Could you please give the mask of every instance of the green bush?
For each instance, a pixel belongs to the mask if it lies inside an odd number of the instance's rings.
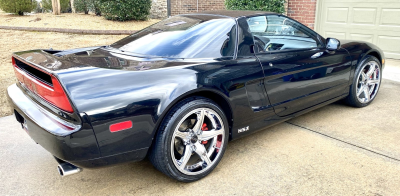
[[[50,0],[42,0],[42,9],[45,11],[52,11],[52,1]]]
[[[267,11],[279,13],[284,13],[285,11],[284,6],[285,0],[226,0],[225,3],[226,8],[230,10],[250,10],[263,11]]]
[[[89,10],[90,10],[91,4],[92,1],[90,0],[75,0],[74,3],[74,7],[75,5],[76,12],[85,12],[83,13],[88,14]]]
[[[60,0],[61,12],[63,13],[67,13],[71,11],[70,2],[69,0]]]
[[[19,15],[23,15],[25,11],[26,12],[30,12],[35,9],[37,5],[36,1],[28,0],[0,0],[0,9],[8,13],[14,13]]]
[[[99,0],[90,0],[92,1],[91,5],[91,9],[89,9],[97,15],[97,16],[101,16],[102,15],[101,12],[102,14],[101,9],[101,1]]]
[[[75,8],[77,12],[83,12],[86,14],[90,13],[88,12],[90,11],[94,12],[96,15],[100,16],[101,14],[101,1],[99,0],[75,0],[74,3]]]
[[[151,0],[101,0],[101,6],[102,14],[106,19],[111,20],[125,21],[132,20],[146,20],[148,17],[150,13],[151,4]]]

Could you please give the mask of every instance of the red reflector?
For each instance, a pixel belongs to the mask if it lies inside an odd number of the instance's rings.
[[[110,132],[116,132],[132,128],[132,121],[124,121],[126,122],[122,122],[110,125]]]

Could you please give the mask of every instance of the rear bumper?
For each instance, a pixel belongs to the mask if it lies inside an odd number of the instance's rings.
[[[78,125],[70,123],[59,118],[42,107],[29,98],[25,94],[21,88],[15,84],[8,87],[7,91],[8,101],[15,115],[18,122],[20,122],[25,130],[34,141],[39,144],[54,156],[62,160],[83,168],[92,168],[105,166],[130,161],[137,161],[143,159],[146,155],[148,148],[137,150],[112,156],[102,157],[92,128],[85,115],[81,116],[82,120],[82,124]],[[66,129],[66,124],[70,128]]]
[[[46,131],[56,136],[66,136],[71,134],[80,130],[82,126],[80,125],[74,124],[61,119],[52,113],[43,108],[34,102],[24,94],[22,90],[15,84],[7,89],[9,101],[12,107],[17,110],[21,111],[20,114],[24,115],[24,119],[28,119]]]

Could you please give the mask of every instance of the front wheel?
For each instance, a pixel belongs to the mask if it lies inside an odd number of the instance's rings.
[[[364,107],[370,104],[375,98],[379,90],[381,82],[382,77],[381,66],[380,61],[376,57],[372,56],[367,56],[357,68],[355,72],[355,76],[352,84],[350,88],[350,92],[348,97],[346,98],[346,102],[350,105],[356,107]]]
[[[220,107],[211,100],[200,97],[192,97],[181,102],[172,108],[168,115],[164,120],[157,134],[149,156],[151,161],[156,168],[165,174],[179,181],[189,182],[198,180],[209,174],[217,165],[223,156],[228,140],[228,124],[225,115]]]

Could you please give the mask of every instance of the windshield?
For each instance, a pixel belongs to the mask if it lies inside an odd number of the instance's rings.
[[[111,47],[117,48],[123,51],[143,55],[174,58],[217,58],[229,56],[233,56],[235,51],[236,31],[236,23],[234,19],[228,18],[217,18],[213,15],[212,18],[199,15],[188,15],[184,16],[177,16],[162,21],[138,32],[111,45]]]

